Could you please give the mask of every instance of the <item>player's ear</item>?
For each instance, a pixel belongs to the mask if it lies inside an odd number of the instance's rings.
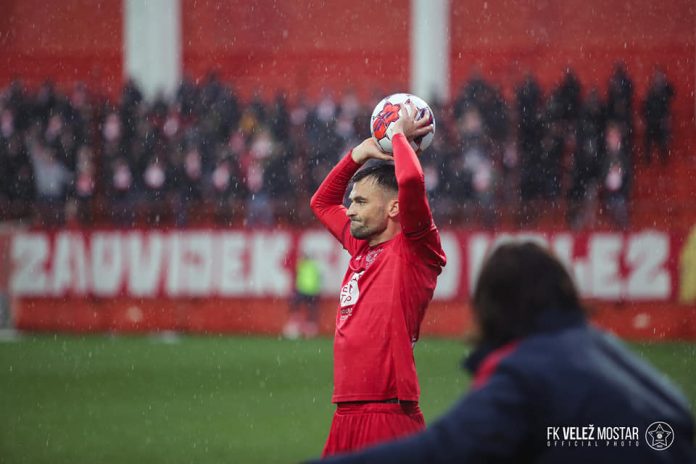
[[[388,216],[393,219],[397,217],[399,213],[399,204],[398,199],[394,199],[389,201],[388,208],[387,207]]]

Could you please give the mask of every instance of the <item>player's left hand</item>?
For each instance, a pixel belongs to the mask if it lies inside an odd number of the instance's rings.
[[[393,130],[393,134],[401,133],[410,141],[418,137],[424,136],[428,133],[433,131],[433,125],[429,122],[430,118],[428,114],[424,114],[420,119],[416,119],[418,110],[414,103],[408,100],[401,106],[399,113],[399,119],[394,123]]]
[[[352,159],[358,164],[363,164],[369,159],[391,160],[393,159],[392,155],[383,153],[374,139],[371,137],[366,139],[352,150],[351,155]]]

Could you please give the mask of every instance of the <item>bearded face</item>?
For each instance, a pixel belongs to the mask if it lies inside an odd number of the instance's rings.
[[[355,183],[349,197],[351,202],[350,206],[346,212],[350,220],[350,231],[353,236],[358,239],[368,239],[377,235],[385,231],[387,227],[389,217],[388,213],[391,202],[395,200],[396,192],[391,192],[377,184],[371,177],[367,177]]]

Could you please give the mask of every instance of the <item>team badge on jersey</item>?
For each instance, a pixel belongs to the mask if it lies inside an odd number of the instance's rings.
[[[364,271],[356,273],[353,273],[350,279],[342,288],[340,294],[340,304],[341,308],[343,308],[355,305],[359,297],[360,293],[358,282]],[[346,315],[349,316],[350,314]]]
[[[383,250],[383,248],[380,248],[369,251],[365,257],[366,265],[366,269],[372,265],[377,257],[380,255]]]

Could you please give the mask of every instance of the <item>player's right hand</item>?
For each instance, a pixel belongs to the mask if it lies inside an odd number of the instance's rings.
[[[369,159],[392,160],[393,158],[391,154],[383,153],[374,139],[371,137],[366,139],[353,149],[351,153],[351,156],[354,162],[358,164],[363,164]]]

